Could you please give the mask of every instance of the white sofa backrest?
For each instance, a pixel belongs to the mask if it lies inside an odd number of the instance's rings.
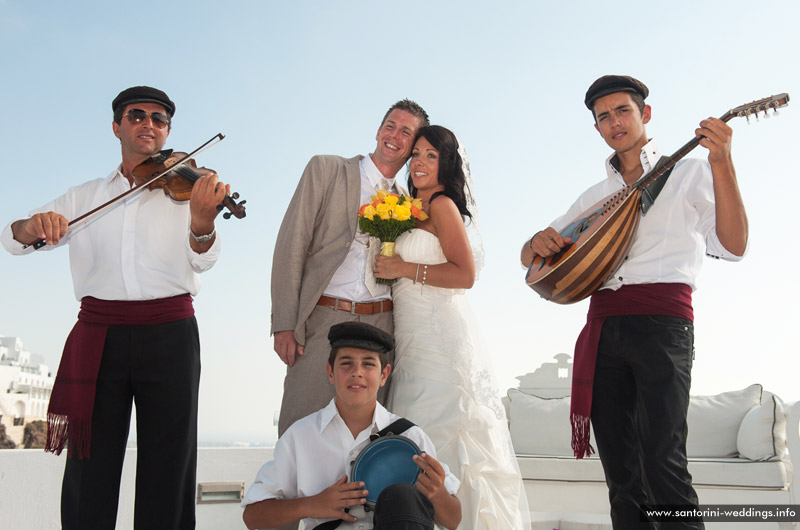
[[[746,388],[710,396],[691,396],[688,414],[687,456],[691,458],[727,458],[740,456],[752,460],[773,460],[786,458],[786,413],[780,399],[769,392],[763,391],[761,385],[755,384]],[[571,431],[569,422],[570,392],[572,369],[571,356],[562,353],[555,356],[556,363],[545,363],[535,371],[518,377],[520,389],[510,389],[505,400],[512,439],[516,453],[559,456],[571,456]]]

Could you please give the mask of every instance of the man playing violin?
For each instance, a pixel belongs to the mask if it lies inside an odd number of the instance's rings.
[[[201,177],[194,184],[189,202],[176,202],[160,191],[137,191],[82,225],[68,226],[71,220],[132,189],[134,168],[162,149],[169,134],[176,106],[162,90],[139,85],[122,91],[112,102],[114,117],[112,128],[121,145],[122,162],[108,177],[80,184],[23,219],[11,222],[2,233],[2,245],[13,254],[29,254],[37,241],[44,240],[46,250],[69,244],[75,295],[82,302],[78,320],[66,342],[48,411],[48,450],[57,453],[69,446],[62,488],[62,528],[115,528],[120,479],[130,423],[131,405],[135,399],[137,416],[136,528],[185,529],[195,528],[194,499],[196,465],[197,411],[200,364],[199,337],[191,299],[200,288],[199,273],[211,268],[219,256],[220,242],[214,226],[218,208],[229,190],[214,173]]]
[[[624,264],[592,296],[586,324],[576,343],[573,371],[572,405],[573,447],[578,458],[591,454],[589,427],[590,417],[609,490],[612,523],[615,529],[656,528],[656,523],[640,520],[641,505],[696,506],[698,501],[687,467],[686,442],[691,365],[694,356],[692,294],[704,255],[738,262],[748,247],[748,224],[731,157],[731,128],[718,118],[702,120],[695,133],[700,145],[708,149],[708,162],[685,158],[675,165],[655,202],[641,221]],[[550,257],[572,242],[560,232],[588,208],[652,170],[662,156],[644,129],[651,119],[651,107],[643,102],[650,92],[644,84],[629,76],[606,75],[596,80],[586,92],[585,103],[594,116],[596,129],[614,153],[605,161],[607,178],[581,195],[568,212],[525,243],[520,256],[525,267],[537,256]],[[704,528],[701,521],[674,522],[669,528]]]

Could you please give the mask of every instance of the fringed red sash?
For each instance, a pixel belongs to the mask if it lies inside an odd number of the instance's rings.
[[[91,424],[97,377],[103,352],[108,327],[118,325],[156,325],[179,321],[194,315],[191,295],[185,294],[163,299],[132,301],[107,301],[89,297],[82,298],[77,322],[67,338],[48,407],[48,430],[45,450],[59,455],[69,440],[68,456],[72,457],[76,449],[79,458],[90,458]]]
[[[594,451],[590,443],[590,421],[594,375],[599,341],[605,318],[611,316],[648,315],[659,315],[679,317],[693,321],[693,311],[691,297],[691,289],[688,285],[679,283],[659,283],[651,284],[625,285],[618,290],[603,289],[592,294],[586,322],[576,342],[573,366],[571,401],[572,448],[577,459],[592,455]]]

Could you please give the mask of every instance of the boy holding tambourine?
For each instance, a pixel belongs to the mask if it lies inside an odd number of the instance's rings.
[[[434,522],[446,528],[456,529],[461,518],[460,502],[455,496],[459,483],[446,466],[436,460],[434,445],[419,427],[412,426],[402,434],[419,447],[421,452],[411,458],[420,471],[415,484],[394,484],[383,489],[372,508],[367,501],[369,492],[362,481],[348,481],[347,472],[351,463],[370,442],[370,437],[401,419],[377,403],[378,390],[385,384],[391,369],[386,354],[394,348],[394,341],[388,333],[365,323],[347,322],[332,326],[328,335],[332,350],[326,367],[329,379],[335,388],[335,397],[328,406],[296,422],[279,438],[274,451],[274,460],[263,465],[243,501],[245,522],[248,528],[272,528],[303,520],[306,528],[311,529],[432,529]]]

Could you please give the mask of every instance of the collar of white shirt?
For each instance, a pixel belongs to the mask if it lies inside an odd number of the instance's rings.
[[[368,155],[360,160],[360,169],[362,173],[367,179],[374,189],[391,189],[395,182],[395,177],[389,178],[385,177],[376,166],[370,155]]]
[[[661,157],[661,152],[655,140],[651,139],[643,147],[640,154],[640,160],[645,174],[651,171],[655,166]],[[607,158],[605,162],[608,178],[613,180],[622,178],[621,173],[617,170],[618,160],[616,153],[614,153]]]
[[[390,424],[391,420],[391,415],[380,403],[376,402],[375,410],[373,414],[373,421],[370,430],[370,434],[376,433]],[[341,418],[334,399],[321,411],[319,428],[320,432],[324,431],[331,422],[337,417]]]

